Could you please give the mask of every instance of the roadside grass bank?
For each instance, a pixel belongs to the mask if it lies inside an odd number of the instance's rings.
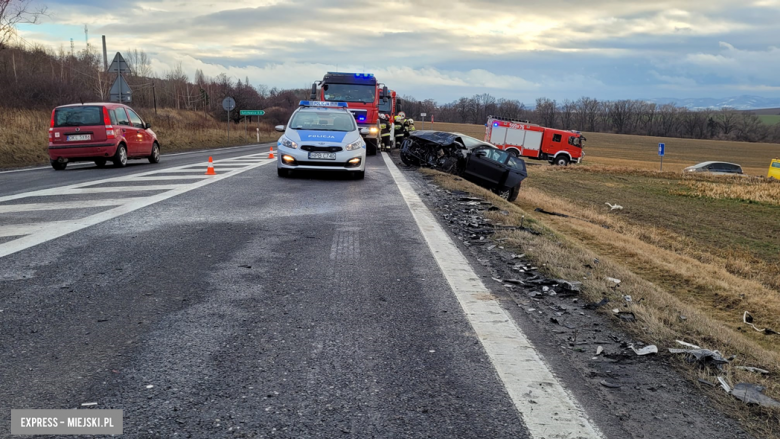
[[[583,132],[586,138],[584,163],[627,167],[655,171],[660,170],[660,159],[657,153],[659,143],[666,143],[663,171],[681,172],[683,168],[705,161],[724,161],[741,165],[745,173],[754,176],[766,176],[771,160],[780,157],[780,144],[674,138]],[[437,122],[431,125],[428,121],[425,125],[426,129],[454,132],[459,132],[480,139],[484,139],[485,129],[484,125],[443,123]]]
[[[163,153],[250,144],[257,143],[256,129],[258,123],[250,124],[245,128],[244,124],[231,124],[230,141],[227,140],[227,124],[216,120],[200,112],[185,110],[159,109],[157,116],[152,109],[139,110],[139,114],[152,125],[152,130],[157,134]],[[8,168],[47,164],[49,160],[47,150],[51,110],[31,110],[0,108],[0,168]],[[278,137],[267,124],[260,124],[260,142],[275,141]]]
[[[780,438],[780,412],[765,408],[748,406],[716,387],[700,384],[699,378],[715,384],[720,375],[732,385],[742,382],[763,385],[767,396],[780,400],[780,335],[765,335],[742,323],[743,311],[750,311],[758,328],[780,329],[780,298],[777,259],[780,238],[777,223],[780,206],[706,197],[692,197],[672,194],[669,189],[689,183],[676,173],[654,177],[648,172],[622,173],[618,170],[599,172],[576,167],[562,168],[529,166],[529,176],[515,203],[508,203],[484,189],[451,175],[429,170],[421,171],[434,176],[434,182],[447,189],[466,191],[485,198],[509,212],[509,217],[494,211],[484,215],[497,224],[524,225],[541,233],[537,235],[522,231],[500,231],[494,236],[506,247],[525,254],[551,277],[583,282],[583,298],[594,303],[606,298],[611,301],[599,311],[640,341],[659,346],[659,355],[666,357],[718,404],[721,409],[738,419],[758,438]],[[699,367],[669,353],[667,348],[681,348],[674,340],[680,340],[736,357],[722,371]],[[613,307],[634,313],[637,322],[624,323],[612,315]],[[737,366],[752,366],[771,371],[767,376],[742,370]],[[563,217],[534,212],[536,208],[570,215]],[[623,209],[610,210],[606,202],[623,205]],[[606,278],[620,279],[619,286]],[[605,188],[590,195],[598,186]],[[740,238],[746,232],[753,232],[746,238]],[[765,236],[755,230],[763,228]],[[761,270],[752,264],[763,264]],[[746,211],[744,218],[737,214]]]

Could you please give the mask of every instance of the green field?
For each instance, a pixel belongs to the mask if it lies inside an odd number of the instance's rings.
[[[758,116],[761,121],[765,124],[770,125],[774,125],[778,123],[780,123],[780,114],[776,114],[772,115],[760,115]]]

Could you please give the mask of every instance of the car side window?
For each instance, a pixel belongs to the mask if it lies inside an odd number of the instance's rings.
[[[523,162],[519,159],[513,156],[510,156],[507,163],[510,167],[516,169],[516,170],[525,171],[525,167],[524,162]]]
[[[129,116],[133,126],[137,128],[144,128],[144,124],[140,117],[136,114],[133,110],[127,109]]]
[[[553,142],[557,142],[560,143],[562,138],[561,134],[554,134],[552,140]]]
[[[122,108],[117,108],[115,112],[116,116],[117,124],[120,125],[129,126],[130,122],[124,109]]]
[[[487,155],[486,153],[486,158],[501,163],[506,163],[508,152],[498,149],[489,148],[491,149],[486,149]]]
[[[112,125],[117,125],[117,120],[115,110],[114,111],[113,109],[108,111],[110,120]]]

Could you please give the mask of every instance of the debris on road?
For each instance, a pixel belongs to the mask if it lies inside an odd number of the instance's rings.
[[[717,387],[717,384],[711,382],[707,380],[700,378],[699,377],[698,382],[707,385],[711,387]]]
[[[679,340],[676,340],[676,343],[681,344],[679,345],[685,346],[692,349],[700,349],[702,348],[696,345]]]
[[[759,329],[751,322],[753,322],[753,318],[751,314],[747,311],[745,311],[743,315],[743,323],[744,323],[750,326],[755,330],[758,332],[763,332],[767,335],[772,335],[777,334],[777,332],[773,330],[768,328]]]
[[[147,385],[146,388],[147,389],[152,389],[154,386],[150,384],[151,385]]]
[[[592,303],[589,303],[585,305],[585,309],[594,310],[598,308],[602,307],[608,303],[609,303],[609,299],[605,298],[604,297],[601,301]]]
[[[629,345],[630,349],[634,351],[638,356],[643,356],[652,354],[656,354],[658,353],[658,349],[656,345],[649,345],[645,347],[640,349],[636,349],[633,345]]]
[[[768,375],[770,372],[767,370],[754,367],[744,366],[736,366],[735,368],[737,369],[746,371],[754,373],[758,373],[764,375]]]
[[[622,210],[623,208],[623,207],[617,204],[611,204],[608,202],[604,203],[610,207],[610,211],[615,210]]]
[[[617,285],[618,285],[622,282],[621,281],[620,279],[613,278],[611,277],[607,277],[606,280],[611,282]]]
[[[615,389],[619,389],[621,386],[617,384],[609,382],[605,380],[601,380],[600,383],[603,386],[609,388]]]
[[[602,346],[598,346],[596,350],[596,356],[600,355],[603,351],[604,350]]]
[[[763,394],[765,387],[748,383],[737,383],[730,393],[736,398],[749,405],[758,405],[762,407],[780,408],[780,402],[777,401]]]
[[[539,208],[536,208],[535,211],[536,212],[542,213],[547,215],[564,217],[565,218],[569,218],[569,215],[564,214],[555,212],[547,211],[543,209]]]
[[[724,390],[727,393],[731,393],[731,388],[723,377],[720,376],[717,378],[721,386]]]
[[[689,361],[693,362],[694,361],[698,362],[703,366],[715,366],[720,369],[723,364],[729,363],[729,360],[723,357],[721,353],[717,351],[713,351],[706,349],[669,349],[669,352],[673,354],[685,354],[689,356]]]
[[[629,323],[637,321],[635,315],[631,312],[622,312],[618,310],[616,314],[619,319],[625,322],[629,322]]]

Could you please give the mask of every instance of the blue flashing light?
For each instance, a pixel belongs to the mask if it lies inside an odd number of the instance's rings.
[[[362,122],[366,120],[366,117],[364,116],[362,116],[358,118],[359,119],[357,120]]]
[[[492,126],[497,127],[500,125],[498,123],[493,123],[495,124]]]
[[[374,77],[374,74],[368,73],[356,73],[355,76],[357,78],[370,78]]]
[[[322,107],[343,108],[347,108],[348,106],[347,102],[339,102],[317,101],[300,101],[299,106],[306,107]]]

